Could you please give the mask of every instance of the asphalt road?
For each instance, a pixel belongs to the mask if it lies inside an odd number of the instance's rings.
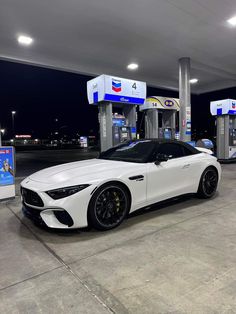
[[[93,150],[85,149],[69,149],[65,150],[46,150],[32,151],[16,152],[16,177],[25,177],[37,171],[42,169],[60,164],[65,163],[81,160],[95,158],[98,156],[98,152]]]

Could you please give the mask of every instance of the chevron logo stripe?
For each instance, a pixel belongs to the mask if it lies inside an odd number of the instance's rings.
[[[120,80],[116,80],[112,79],[112,90],[116,92],[121,92],[122,88],[121,85],[121,81]]]

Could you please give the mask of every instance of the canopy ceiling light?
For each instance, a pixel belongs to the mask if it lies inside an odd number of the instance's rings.
[[[127,69],[132,70],[136,70],[139,66],[139,65],[135,63],[132,63],[128,65],[127,68]]]
[[[196,78],[192,78],[194,79],[190,79],[189,83],[190,81],[190,84],[194,84],[198,83],[199,80]]]
[[[235,16],[231,18],[227,21],[231,26],[236,26],[236,16]]]
[[[28,45],[32,44],[33,40],[31,37],[23,35],[20,35],[18,38],[18,42],[19,44],[28,46]]]

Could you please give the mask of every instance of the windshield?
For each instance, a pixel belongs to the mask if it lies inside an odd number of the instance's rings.
[[[112,148],[100,154],[99,159],[105,159],[110,160],[123,161],[139,163],[144,163],[148,161],[153,152],[156,145],[153,141],[145,140],[143,141],[135,141],[127,142],[118,146]]]

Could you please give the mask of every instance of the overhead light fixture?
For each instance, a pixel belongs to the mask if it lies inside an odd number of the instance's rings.
[[[24,45],[30,45],[33,41],[33,39],[31,37],[23,35],[20,35],[18,38],[18,43]]]
[[[199,80],[196,78],[192,78],[194,79],[190,79],[189,83],[190,81],[190,84],[194,84],[198,83]]]
[[[127,69],[132,70],[136,70],[139,66],[139,65],[135,63],[132,63],[128,65],[127,68]]]
[[[226,21],[232,26],[236,26],[236,16],[233,17]]]

